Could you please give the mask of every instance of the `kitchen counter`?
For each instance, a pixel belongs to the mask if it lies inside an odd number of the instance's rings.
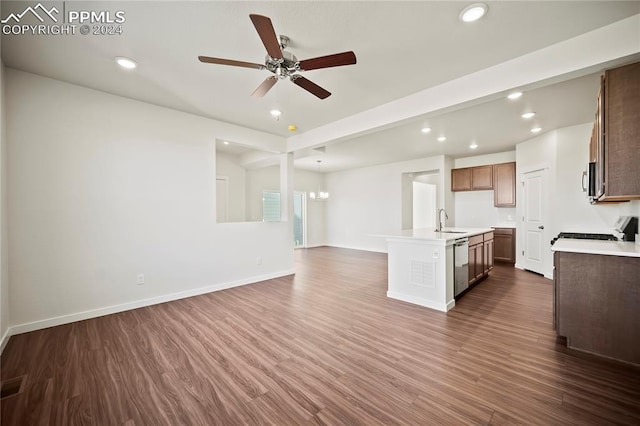
[[[552,251],[602,255],[629,257],[640,257],[640,245],[633,242],[609,241],[588,240],[566,239],[558,239],[551,248]]]
[[[461,238],[466,238],[488,232],[492,232],[493,228],[443,228],[443,232],[437,232],[431,229],[414,229],[404,230],[383,234],[377,234],[373,236],[386,238],[387,240],[392,239],[423,240],[437,243],[439,242],[443,245],[448,245],[453,244],[454,241]]]
[[[512,224],[503,224],[492,226],[492,228],[504,228],[515,229],[516,227],[515,223],[510,223]]]

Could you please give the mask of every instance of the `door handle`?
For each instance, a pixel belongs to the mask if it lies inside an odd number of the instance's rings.
[[[542,225],[537,228],[543,230],[544,229],[544,225],[543,227]]]

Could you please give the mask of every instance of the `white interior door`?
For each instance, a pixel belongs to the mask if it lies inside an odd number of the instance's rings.
[[[523,246],[525,263],[524,268],[537,273],[545,274],[547,267],[548,243],[547,230],[545,229],[546,213],[546,190],[545,181],[546,169],[524,173],[524,218],[524,242]]]
[[[228,177],[216,177],[216,212],[217,222],[220,223],[228,222]]]

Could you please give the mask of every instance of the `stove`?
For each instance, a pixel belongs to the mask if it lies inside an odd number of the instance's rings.
[[[618,241],[618,238],[612,234],[607,234],[585,233],[565,232],[561,232],[558,236],[551,241],[551,245],[553,245],[557,239],[563,238],[568,239],[578,239],[591,240],[614,241]]]

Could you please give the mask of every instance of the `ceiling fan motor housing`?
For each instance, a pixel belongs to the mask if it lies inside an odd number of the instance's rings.
[[[298,71],[299,71],[299,62],[296,56],[289,52],[282,50],[283,59],[277,59],[271,58],[268,54],[265,58],[265,65],[266,69],[273,73],[280,78],[285,78]]]

